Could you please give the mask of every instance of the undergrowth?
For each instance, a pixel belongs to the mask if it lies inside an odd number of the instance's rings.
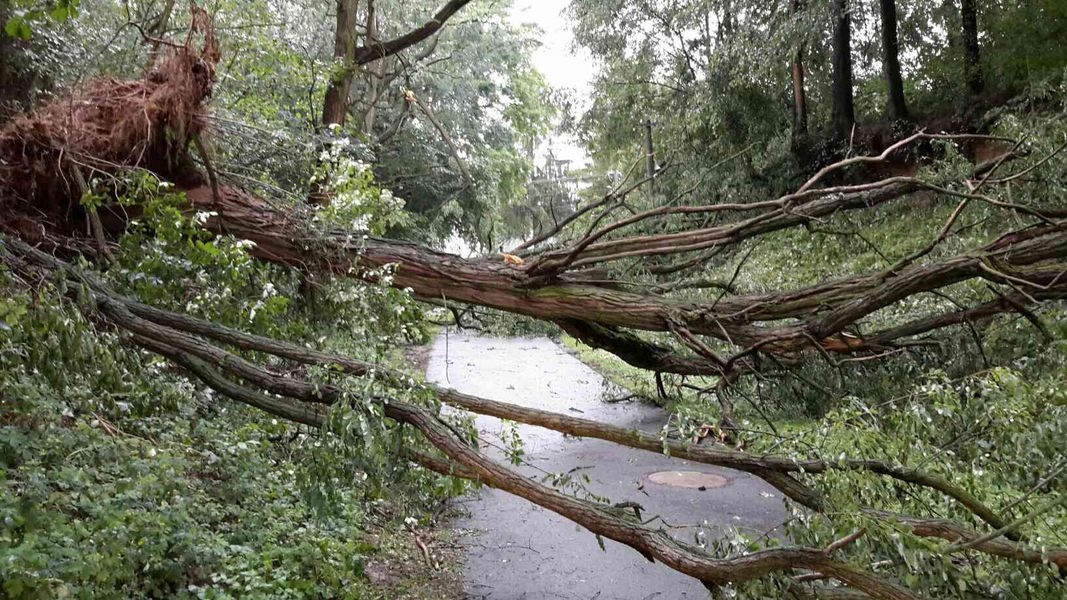
[[[431,538],[442,502],[467,488],[456,480],[441,478],[391,457],[395,445],[411,443],[411,432],[373,419],[365,409],[340,410],[327,431],[311,431],[224,399],[160,358],[136,349],[119,335],[92,322],[85,295],[61,282],[0,271],[0,596],[14,598],[435,598],[456,592],[453,572],[458,554],[436,548],[424,559],[413,537]],[[187,312],[256,333],[286,337],[384,364],[401,366],[400,347],[427,339],[420,310],[406,293],[383,285],[320,281],[312,299],[300,295],[301,276],[250,259],[246,243],[204,235],[195,223],[208,215],[183,215],[181,197],[150,177],[133,174],[122,183],[122,194],[146,209],[118,247],[104,276],[116,287],[151,304]],[[380,198],[363,177],[348,191],[372,202]],[[417,385],[389,392],[424,403]],[[368,578],[368,564],[390,575]],[[323,382],[335,374],[310,373]],[[346,213],[323,218],[351,219]]]

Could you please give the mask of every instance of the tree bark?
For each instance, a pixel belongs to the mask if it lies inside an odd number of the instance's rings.
[[[165,132],[172,113],[154,111],[146,124],[138,115],[130,126],[112,115],[142,114],[144,100],[170,90],[149,79],[135,84],[142,93],[122,95],[121,110],[107,112],[86,110],[94,102],[82,95],[77,103],[60,98],[0,133],[0,190],[27,201],[12,206],[48,216],[51,229],[40,226],[41,231],[67,237],[81,225],[68,216],[81,199],[81,191],[54,186],[56,171],[70,176],[71,165],[52,156],[75,156],[106,173],[118,163],[149,169],[184,193],[191,208],[211,215],[202,225],[213,232],[255,242],[249,252],[260,260],[374,281],[383,266],[397,269],[390,284],[411,290],[418,298],[475,304],[563,324],[589,343],[607,348],[632,364],[657,372],[730,375],[749,372],[760,354],[795,365],[814,351],[852,355],[885,352],[899,336],[957,323],[975,313],[929,319],[884,332],[880,347],[863,338],[841,334],[877,311],[910,296],[968,280],[983,279],[997,285],[1035,285],[1043,298],[1063,297],[1067,290],[1054,260],[1067,257],[1067,224],[1051,221],[1042,210],[956,191],[905,176],[864,184],[815,187],[829,173],[852,165],[884,161],[889,152],[929,135],[917,134],[889,147],[881,156],[848,158],[823,168],[796,192],[768,201],[656,207],[601,226],[621,199],[637,187],[614,192],[584,237],[518,262],[500,256],[469,260],[408,243],[370,238],[358,232],[317,230],[303,207],[280,208],[238,188],[221,185],[200,174],[188,153],[191,138],[177,139]],[[926,251],[904,258],[890,268],[799,289],[750,294],[730,292],[730,282],[719,297],[689,294],[673,296],[643,283],[597,279],[589,266],[638,260],[653,267],[657,257],[687,254],[691,265],[699,264],[711,250],[722,250],[775,231],[811,225],[840,212],[869,209],[926,188],[944,197],[961,196],[1039,219],[1044,223],[1007,234],[989,245],[936,261],[918,262],[948,234],[956,216]],[[25,133],[43,124],[72,123],[90,132],[119,125],[143,129],[101,155],[95,146],[55,145],[54,138],[37,139]],[[199,53],[189,50],[174,55],[172,68],[189,68],[200,60],[218,58],[215,44]],[[654,228],[652,233],[634,233],[631,226],[657,224],[649,219],[686,215],[682,221],[706,226]],[[122,235],[129,210],[114,208],[106,233]],[[673,346],[654,344],[627,330],[661,332],[674,338]],[[186,92],[198,102],[209,95],[211,81],[188,78],[195,87]],[[196,120],[186,136],[197,137],[204,124]],[[713,212],[733,215],[710,225]]]
[[[374,129],[377,118],[377,106],[380,99],[385,73],[385,61],[378,61],[373,69],[368,75],[368,107],[363,117],[362,132],[369,139],[374,139]],[[378,42],[378,32],[376,6],[375,0],[368,0],[365,41],[368,46]]]
[[[881,24],[881,34],[883,50],[883,73],[886,81],[888,102],[887,107],[888,116],[892,121],[910,120],[910,115],[905,98],[899,60],[898,27],[896,0],[880,0]]]
[[[734,31],[734,13],[731,0],[724,0],[722,3],[716,35],[717,39],[717,43],[721,46],[725,40],[732,36]]]
[[[942,539],[954,543],[969,543],[979,539],[982,534],[945,519],[927,519],[895,514],[882,511],[866,510],[865,514],[887,522],[896,522],[910,529],[915,534],[922,537]],[[975,544],[974,549],[987,554],[1038,565],[1050,563],[1062,569],[1067,569],[1067,548],[1037,548],[1025,546],[1016,542],[995,539]]]
[[[347,115],[348,101],[354,76],[356,45],[357,34],[356,29],[359,0],[337,0],[334,40],[334,59],[333,72],[326,91],[321,122],[324,130],[333,125],[343,126]]]
[[[795,146],[797,141],[808,135],[808,99],[803,81],[803,44],[798,44],[796,50],[793,54],[793,141]],[[802,10],[800,0],[794,0],[793,4],[794,10],[798,12]]]
[[[840,141],[846,141],[850,139],[855,121],[853,95],[853,80],[851,50],[851,25],[849,0],[836,0],[834,6],[834,20],[832,66],[833,75],[832,88],[832,119],[834,136]]]
[[[964,56],[965,81],[968,92],[973,96],[982,93],[984,86],[984,80],[980,63],[977,16],[977,0],[961,0],[961,15]]]
[[[648,179],[649,193],[650,200],[654,199],[655,193],[655,183],[654,179],[656,172],[656,162],[653,141],[653,124],[651,119],[647,119],[643,122],[644,136],[644,147],[646,167],[646,178]]]
[[[366,44],[357,48],[358,0],[337,0],[336,7],[333,72],[325,94],[321,125],[322,130],[335,126],[344,127],[349,107],[349,98],[357,67],[393,55],[426,39],[438,32],[448,20],[471,0],[452,0],[439,10],[431,20],[399,37],[386,41],[377,40],[377,16],[373,0],[368,3]],[[309,195],[308,202],[312,204],[328,204],[329,196],[317,185]],[[362,125],[366,127],[372,127],[374,106],[378,99],[375,89],[368,118]]]
[[[290,343],[236,331],[189,316],[156,309],[117,295],[100,279],[16,240],[0,250],[6,265],[33,278],[36,274],[27,266],[42,267],[80,287],[80,296],[100,323],[131,333],[131,341],[178,364],[223,395],[286,419],[318,428],[327,420],[329,400],[321,394],[337,391],[289,376],[279,375],[206,341],[212,339],[242,348],[258,350],[308,364],[337,365],[350,374],[402,381],[406,378],[345,357],[327,354]],[[411,448],[403,456],[440,473],[473,479],[508,492],[560,514],[597,534],[629,545],[650,560],[657,560],[712,587],[799,568],[841,581],[876,598],[911,598],[910,592],[884,580],[831,559],[834,553],[864,535],[861,530],[821,548],[790,547],[752,552],[738,557],[716,557],[681,544],[607,505],[580,500],[529,479],[487,457],[460,438],[436,413],[386,397],[373,397],[366,400],[381,407],[386,417],[412,426],[449,459],[441,460]],[[953,497],[981,516],[969,502],[970,495],[940,478],[876,461],[839,459],[827,461],[746,454],[736,450],[671,443],[656,436],[566,415],[560,415],[434,388],[441,401],[479,413],[507,418],[581,436],[589,436],[659,453],[670,443],[671,455],[741,468],[782,488],[780,481],[793,482],[785,488],[810,493],[810,489],[789,477],[788,473],[818,474],[831,469],[866,470],[936,489]],[[1049,562],[1062,568],[1067,561],[1067,549],[1028,546],[998,540],[950,521],[912,517],[865,508],[864,514],[879,521],[899,524],[920,536],[967,543],[980,552],[1034,564]]]
[[[465,259],[412,244],[363,237],[362,232],[312,230],[301,207],[280,208],[239,189],[206,184],[186,154],[190,139],[173,139],[154,124],[167,120],[157,116],[133,147],[157,141],[156,162],[130,163],[152,168],[186,194],[192,209],[210,213],[204,226],[216,233],[254,241],[249,253],[263,260],[375,281],[382,267],[396,268],[389,285],[409,289],[416,297],[472,303],[556,322],[652,370],[672,361],[676,368],[697,372],[711,365],[725,374],[757,353],[797,358],[820,347],[825,355],[870,350],[870,338],[844,338],[839,333],[881,309],[909,297],[963,281],[979,279],[1006,286],[1026,285],[1028,292],[954,314],[929,317],[884,333],[891,339],[1013,308],[1020,302],[1067,296],[1062,263],[1067,256],[1067,222],[1050,220],[1038,210],[974,193],[949,190],[908,177],[850,186],[814,188],[824,174],[847,166],[884,160],[885,156],[852,158],[824,168],[796,193],[763,202],[658,207],[598,228],[611,209],[593,219],[597,224],[576,242],[519,264],[496,257]],[[868,209],[923,189],[965,198],[933,244],[886,269],[798,289],[746,294],[667,296],[636,284],[589,279],[587,265],[724,248],[772,232],[811,224],[843,211]],[[494,462],[467,445],[438,416],[423,408],[372,396],[388,417],[412,426],[458,466],[447,471],[501,488],[563,515],[599,535],[628,544],[643,554],[714,586],[799,567],[841,580],[880,598],[907,598],[911,594],[830,559],[837,542],[825,548],[784,548],[724,558],[697,552],[605,507],[566,496]],[[273,341],[273,346],[243,346],[250,338],[223,331],[225,336],[177,324],[172,315],[162,320],[111,292],[83,304],[102,325],[126,331],[134,342],[181,365],[223,394],[294,422],[320,426],[340,390],[269,371],[208,341],[255,349],[300,361],[314,351]],[[685,457],[747,469],[800,502],[819,505],[804,482],[794,479],[832,470],[863,470],[941,491],[999,530],[1000,517],[965,490],[942,478],[884,461],[758,456],[730,449],[693,446],[565,415],[521,408],[433,388],[438,399],[458,407],[660,452],[665,448]],[[1031,223],[988,244],[950,256],[926,256],[945,238],[966,202],[978,201],[1033,217]],[[0,172],[31,180],[39,172],[70,174],[65,161],[18,162],[70,152],[72,146],[30,145],[26,137],[12,135]],[[667,215],[709,216],[720,211],[740,215],[727,221],[642,234],[623,228]],[[681,361],[666,347],[648,343],[625,329],[665,332],[696,353]],[[971,535],[975,549],[1020,560],[1038,561],[1044,556]],[[46,202],[70,207],[81,197],[41,187],[29,208],[42,208]],[[98,292],[100,286],[78,269],[45,260],[45,264]],[[942,537],[943,527],[912,521],[906,525]],[[735,356],[721,359],[715,355],[723,346],[739,350]],[[352,361],[352,374],[380,377]],[[126,156],[129,148],[119,144],[113,156]],[[179,167],[163,159],[185,158]],[[206,97],[211,87],[204,84],[199,97]],[[17,180],[0,176],[0,186]],[[149,80],[143,90],[157,92]]]
[[[860,319],[905,297],[977,277],[995,277],[982,270],[987,261],[996,261],[1006,269],[1019,269],[1042,261],[1067,256],[1067,224],[1036,227],[1007,235],[984,247],[934,263],[913,265],[786,292],[726,296],[714,302],[686,301],[588,283],[565,275],[545,281],[529,275],[529,265],[512,265],[497,259],[465,259],[412,244],[370,238],[356,241],[345,231],[324,240],[328,248],[313,254],[301,245],[301,215],[282,212],[251,196],[224,187],[218,203],[207,185],[187,191],[187,198],[199,209],[216,213],[204,225],[210,229],[255,242],[251,252],[259,258],[279,263],[366,277],[366,270],[395,264],[399,267],[391,282],[397,287],[410,288],[417,297],[471,303],[557,322],[566,320],[591,321],[604,326],[673,333],[681,323],[687,333],[710,336],[751,351],[785,355],[811,347],[820,341],[826,351],[839,349],[826,339]],[[747,236],[804,224],[809,218],[851,208],[866,208],[900,195],[887,193],[882,196],[839,196],[816,202],[814,207],[791,206],[776,219],[763,219],[743,237],[728,236],[722,243],[731,243]],[[1037,270],[1027,275],[1030,280],[1059,288],[1052,274]],[[851,353],[864,346],[846,343],[840,350]],[[768,323],[799,318],[801,323]]]
[[[396,54],[430,37],[439,31],[448,20],[472,0],[451,0],[435,13],[431,19],[419,27],[391,40],[383,41],[371,38],[365,46],[356,47],[357,36],[356,32],[358,5],[358,0],[337,0],[337,13],[335,31],[334,58],[341,61],[338,73],[332,78],[326,94],[322,122],[325,127],[334,124],[343,125],[348,106],[348,99],[356,67]]]

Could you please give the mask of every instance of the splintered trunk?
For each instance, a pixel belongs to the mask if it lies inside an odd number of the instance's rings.
[[[898,30],[896,0],[880,0],[881,24],[881,31],[883,50],[883,71],[886,82],[888,102],[887,109],[889,118],[894,121],[903,120],[910,120],[910,114],[908,110],[904,92],[899,60]]]
[[[792,67],[793,108],[794,116],[793,141],[795,146],[799,140],[807,135],[808,120],[805,85],[805,73],[803,63],[803,56],[804,48],[802,43],[798,44],[793,56]],[[803,0],[793,0],[790,8],[795,19],[804,9]]]
[[[832,65],[833,69],[832,102],[832,118],[834,134],[840,140],[846,140],[850,138],[854,123],[853,86],[851,51],[851,26],[848,0],[836,0],[834,7],[834,20]]]
[[[968,92],[972,95],[976,95],[982,92],[984,87],[984,82],[980,64],[976,0],[961,0],[961,14],[964,54],[965,79]]]
[[[326,91],[321,123],[324,128],[334,125],[344,125],[347,112],[349,96],[353,82],[356,53],[358,0],[336,0],[336,23],[334,41],[334,70]]]

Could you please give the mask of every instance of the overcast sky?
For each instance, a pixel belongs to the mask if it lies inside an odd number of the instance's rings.
[[[534,55],[533,59],[536,67],[543,72],[554,87],[572,88],[584,91],[592,78],[593,70],[592,57],[583,49],[574,47],[573,36],[569,21],[564,15],[570,0],[515,0],[512,10],[512,19],[518,23],[534,23],[543,30],[542,45]]]
[[[541,39],[542,44],[533,55],[533,63],[538,70],[543,73],[551,87],[573,90],[578,99],[589,97],[591,80],[595,71],[592,56],[583,49],[576,47],[569,21],[564,14],[570,0],[514,0],[511,16],[515,23],[535,23],[543,32]],[[583,164],[587,157],[583,149],[571,139],[559,138],[551,141],[552,150],[557,157],[569,159]]]

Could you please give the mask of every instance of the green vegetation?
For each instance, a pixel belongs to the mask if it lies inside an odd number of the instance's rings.
[[[427,563],[413,541],[412,527],[425,528],[435,521],[440,502],[465,488],[436,480],[403,464],[389,464],[371,448],[391,444],[389,431],[346,431],[347,421],[323,435],[230,402],[199,387],[165,361],[128,346],[114,333],[100,332],[82,315],[83,293],[44,279],[27,289],[16,273],[0,274],[0,324],[0,463],[3,491],[0,495],[0,578],[5,598],[95,597],[284,598],[439,598],[455,576],[455,555],[439,570]],[[205,235],[195,224],[207,215],[182,216],[182,198],[151,177],[137,176],[123,182],[125,204],[143,206],[143,215],[117,247],[107,277],[126,291],[158,306],[179,308],[256,332],[312,341],[384,364],[399,364],[398,347],[427,340],[420,311],[402,291],[360,284],[332,284],[321,287],[310,304],[299,293],[300,278],[250,259],[245,242]],[[365,176],[347,189],[351,195],[367,189],[359,206],[396,210]],[[377,561],[388,575],[382,588],[371,584],[366,568]],[[322,218],[348,221],[359,216],[337,204]],[[340,448],[358,448],[354,457]]]
[[[568,13],[577,39],[599,66],[588,98],[552,89],[531,62],[541,31],[513,22],[510,2],[218,1],[207,10],[167,0],[147,2],[0,0],[0,436],[0,596],[15,598],[460,598],[460,553],[445,527],[451,500],[481,483],[515,494],[700,580],[719,598],[836,597],[844,591],[874,598],[1057,599],[1067,563],[1067,384],[1067,4],[1051,0],[934,2],[572,1]],[[570,472],[533,480],[485,455],[472,422],[477,413],[744,471],[779,491],[793,517],[773,533],[680,543],[627,507],[589,493]],[[672,413],[661,437],[459,394],[424,382],[405,354],[451,324],[510,335],[553,335],[606,378]],[[555,133],[575,134],[589,151],[592,164],[573,170],[545,158],[541,144]],[[524,462],[517,428],[503,434],[508,459]],[[442,253],[445,246],[479,253],[472,260]]]

